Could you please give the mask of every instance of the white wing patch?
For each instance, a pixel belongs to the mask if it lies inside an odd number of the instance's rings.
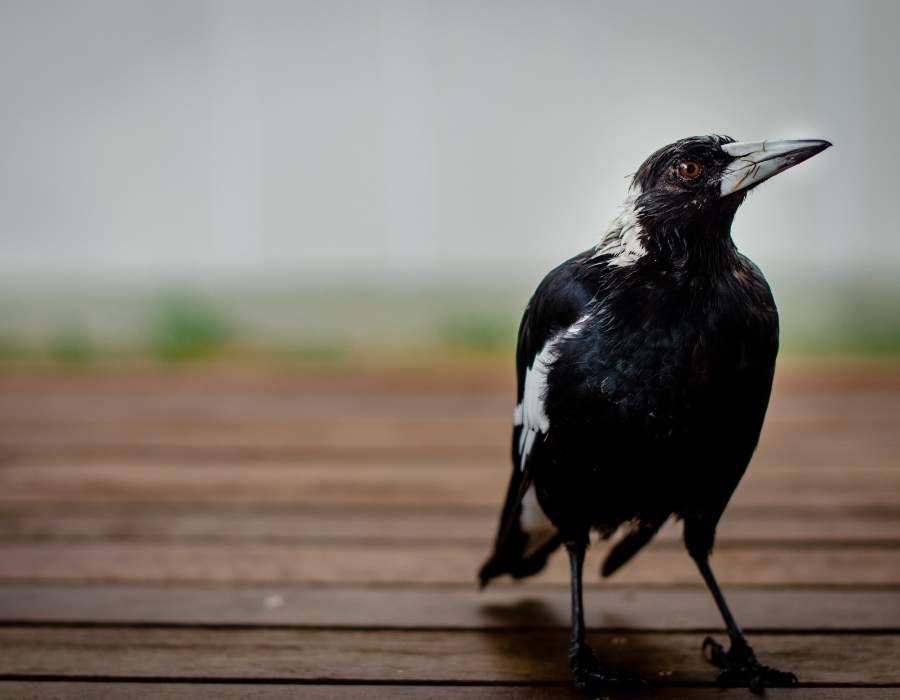
[[[572,326],[552,337],[535,357],[526,374],[522,401],[517,405],[514,414],[514,425],[522,425],[519,446],[520,461],[519,468],[524,470],[527,458],[539,434],[545,435],[549,432],[550,424],[544,405],[549,371],[559,354],[558,347],[563,340],[576,337],[591,314],[585,314]]]

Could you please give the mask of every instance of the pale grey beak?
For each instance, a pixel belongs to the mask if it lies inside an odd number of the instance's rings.
[[[728,154],[736,159],[723,170],[720,187],[722,197],[753,187],[781,172],[813,156],[831,146],[830,142],[822,140],[768,140],[751,142],[738,142],[726,144],[720,147]]]

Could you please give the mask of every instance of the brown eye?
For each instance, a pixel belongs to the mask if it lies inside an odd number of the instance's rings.
[[[682,161],[677,165],[676,170],[679,177],[685,180],[694,180],[699,177],[702,171],[702,167],[697,161]]]

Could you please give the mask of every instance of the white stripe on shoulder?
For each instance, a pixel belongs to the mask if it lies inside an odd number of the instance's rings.
[[[547,382],[549,371],[559,355],[558,348],[562,341],[577,336],[590,316],[589,312],[567,329],[557,334],[547,341],[526,372],[522,402],[516,407],[514,414],[514,424],[522,426],[519,445],[520,459],[520,469],[524,470],[527,458],[539,433],[546,435],[549,431],[550,425],[544,404],[547,388]]]

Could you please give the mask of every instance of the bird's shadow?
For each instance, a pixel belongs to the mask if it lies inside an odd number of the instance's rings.
[[[529,592],[527,596],[517,598],[507,590],[508,601],[494,599],[480,605],[479,612],[484,620],[483,628],[498,657],[503,660],[498,673],[510,674],[509,680],[558,684],[560,688],[571,688],[571,698],[580,697],[571,685],[571,675],[568,664],[570,624],[568,597],[548,592],[542,595]],[[658,670],[646,668],[630,668],[626,665],[647,657],[658,657],[659,650],[648,654],[655,645],[650,635],[638,633],[626,617],[611,611],[602,611],[602,626],[592,621],[588,610],[588,641],[593,647],[600,661],[615,670],[638,671],[650,682],[658,677]],[[629,693],[628,697],[640,697],[644,693]],[[598,610],[594,620],[601,616]]]
[[[537,597],[525,597],[508,602],[500,602],[494,601],[481,604],[479,610],[481,615],[491,627],[507,627],[558,628],[565,627],[569,622],[560,615],[557,607],[545,599]]]

